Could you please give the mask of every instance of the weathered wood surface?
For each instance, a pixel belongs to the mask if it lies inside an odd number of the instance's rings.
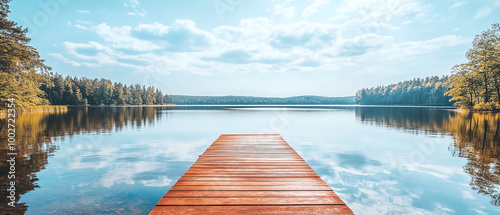
[[[200,157],[197,161],[177,182],[156,205],[150,214],[215,214],[219,215],[232,214],[354,214],[351,210],[297,153],[278,134],[260,135],[221,135]]]

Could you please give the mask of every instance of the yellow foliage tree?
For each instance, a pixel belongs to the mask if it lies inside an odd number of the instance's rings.
[[[500,110],[500,24],[494,23],[491,28],[476,36],[473,42],[473,47],[467,51],[466,55],[469,61],[468,63],[458,65],[453,68],[454,76],[452,79],[451,88],[446,94],[452,97],[451,101],[456,101],[455,105],[460,106],[465,109],[488,110]]]

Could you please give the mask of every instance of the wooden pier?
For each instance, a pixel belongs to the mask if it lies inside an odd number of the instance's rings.
[[[156,205],[150,214],[215,214],[219,215],[230,214],[354,214],[351,210],[336,194],[294,150],[278,134],[260,135],[221,135],[199,158],[196,162],[177,182]]]

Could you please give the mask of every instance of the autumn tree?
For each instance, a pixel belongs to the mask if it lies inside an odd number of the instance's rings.
[[[452,68],[454,74],[451,78],[450,90],[445,94],[453,97],[449,101],[456,101],[453,105],[459,106],[465,109],[472,109],[477,102],[478,104],[480,97],[480,90],[481,81],[478,77],[474,76],[471,71],[472,67],[470,63],[463,64],[457,65]]]
[[[491,28],[476,36],[473,42],[473,47],[467,51],[466,55],[469,62],[455,66],[453,69],[454,76],[452,79],[451,89],[446,94],[452,97],[451,101],[456,101],[455,105],[459,106],[465,109],[490,110],[496,110],[500,109],[500,24],[494,23]]]

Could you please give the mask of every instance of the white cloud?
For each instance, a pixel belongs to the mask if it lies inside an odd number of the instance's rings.
[[[83,30],[88,30],[92,25],[92,23],[88,21],[78,20],[76,20],[76,23],[78,24],[74,24],[69,21],[68,20],[68,25],[70,26],[74,26],[76,28]]]
[[[92,65],[107,66],[118,66],[141,72],[147,71],[152,72],[160,72],[166,74],[172,71],[178,71],[191,72],[196,74],[205,75],[210,74],[204,71],[193,70],[193,65],[197,65],[203,68],[208,68],[213,69],[205,61],[201,60],[202,53],[195,53],[185,54],[181,52],[199,51],[204,47],[213,47],[213,34],[201,30],[196,27],[195,23],[189,20],[177,20],[169,26],[158,23],[148,24],[142,24],[135,27],[127,26],[112,27],[104,23],[98,25],[90,26],[89,29],[101,38],[101,42],[90,42],[84,43],[64,42],[63,44],[70,59],[62,62],[69,63],[80,66]]]
[[[329,3],[325,0],[314,0],[314,2],[305,9],[304,10],[302,14],[303,19],[304,18],[308,18],[312,16],[317,13],[321,6],[322,6]]]
[[[280,4],[276,4],[273,9],[275,14],[282,15],[284,18],[289,19],[290,19],[294,18],[295,14],[295,7],[293,6],[287,7],[283,5]]]
[[[458,2],[457,2],[450,6],[449,9],[452,10],[456,9],[467,4],[468,3],[464,1],[460,1]]]
[[[86,26],[92,25],[92,22],[83,20],[76,20],[76,23],[83,25],[88,25]]]
[[[157,22],[156,22],[152,24],[139,24],[135,29],[135,30],[140,31],[146,31],[150,33],[159,36],[164,35],[169,32],[167,31],[171,28],[170,27]]]
[[[99,65],[88,63],[81,63],[71,60],[70,60],[62,55],[63,54],[57,53],[51,53],[50,55],[54,56],[57,59],[63,62],[71,65],[77,67],[83,66],[94,67],[98,66]]]
[[[140,4],[141,3],[137,0],[129,0],[128,3],[124,3],[124,6],[129,7],[135,8],[139,6]]]
[[[175,72],[185,72],[204,76],[208,75],[232,73],[246,74],[259,73],[273,73],[325,71],[336,72],[342,68],[347,68],[355,64],[360,65],[372,64],[380,65],[380,61],[399,59],[407,60],[438,51],[443,48],[461,45],[465,40],[458,36],[450,35],[423,41],[396,42],[392,36],[382,34],[380,29],[397,29],[389,24],[352,19],[340,24],[324,23],[308,21],[285,23],[276,23],[268,18],[260,17],[249,19],[243,19],[236,25],[219,26],[210,30],[200,29],[192,20],[176,20],[168,25],[158,22],[133,26],[110,26],[105,23],[95,25],[82,21],[80,28],[86,28],[101,38],[97,41],[84,43],[64,42],[66,63],[84,65],[113,65],[127,68],[134,71],[157,71],[164,74]]]
[[[140,6],[140,2],[137,0],[129,0],[128,3],[124,3],[124,6],[133,10],[131,11],[126,13],[127,15],[134,16],[139,16],[144,17],[146,14],[145,10],[139,7]]]
[[[389,45],[387,49],[381,50],[377,54],[385,56],[392,60],[397,59],[411,59],[420,56],[432,53],[435,53],[442,49],[453,47],[467,43],[471,41],[456,35],[447,35],[427,40],[419,41],[409,41],[398,43],[393,43]]]
[[[439,203],[435,203],[435,208],[434,213],[437,214],[453,214],[455,211]]]
[[[90,14],[90,11],[86,10],[76,10],[77,13],[84,14]]]
[[[476,14],[474,17],[474,19],[478,19],[489,15],[491,12],[491,8],[482,8],[484,9],[480,9]]]
[[[471,209],[477,213],[477,214],[484,215],[489,214],[485,212],[481,209],[485,209],[482,207],[478,208]]]
[[[475,199],[473,195],[468,191],[462,191],[462,197],[465,199],[472,199],[470,200]]]
[[[388,22],[392,21],[396,19],[401,19],[405,20],[409,18],[422,17],[427,13],[428,6],[421,3],[420,1],[416,0],[401,1],[397,0],[345,0],[341,7],[336,10],[340,13],[351,13],[358,14],[363,16],[362,20],[375,20],[378,22]]]
[[[146,186],[155,187],[163,187],[171,185],[171,184],[173,180],[165,176],[161,176],[155,179],[145,180],[140,180],[139,182]]]
[[[103,45],[93,41],[86,43],[80,43],[64,42],[63,44],[67,52],[72,56],[76,58],[75,60],[86,61],[85,63],[82,63],[82,65],[90,66],[90,65],[94,66],[99,65],[110,65],[127,66],[127,63],[121,63],[117,60],[116,53],[112,48]]]
[[[129,49],[135,51],[148,51],[160,49],[161,47],[151,42],[135,38],[131,34],[132,27],[128,26],[116,27],[111,27],[106,24],[107,23],[103,23],[96,26],[92,27],[92,30],[97,33],[100,37],[106,41],[111,43],[112,48],[118,48]]]
[[[81,66],[81,64],[75,61],[70,60],[63,56],[62,54],[58,53],[51,53],[51,55],[55,57],[55,58],[64,62],[65,63],[73,65],[71,66],[77,66],[75,67]]]
[[[68,171],[76,171],[84,169],[91,169],[95,172],[100,172],[102,177],[97,182],[91,182],[89,186],[93,186],[97,185],[105,187],[111,187],[117,184],[141,184],[152,187],[163,187],[171,185],[173,180],[164,174],[169,174],[178,167],[174,165],[167,165],[170,163],[163,159],[162,162],[157,162],[158,158],[168,158],[174,161],[194,161],[205,148],[207,140],[185,141],[175,141],[155,142],[155,140],[144,140],[139,138],[136,142],[125,144],[116,144],[112,141],[105,144],[89,143],[84,141],[79,142],[74,148],[62,151],[58,155],[63,163],[59,165],[67,166]],[[130,157],[140,158],[140,160],[132,162],[128,161]],[[96,141],[93,139],[87,141]]]
[[[145,13],[143,12],[128,12],[127,15],[134,16],[139,16],[144,17],[145,15]]]
[[[370,211],[370,214],[434,214],[430,211],[413,206],[413,201],[421,197],[420,193],[405,192],[400,190],[401,186],[396,180],[385,179],[392,173],[381,166],[368,166],[361,169],[352,168],[338,168],[343,165],[331,161],[331,159],[321,159],[316,161],[330,168],[330,176],[326,176],[322,175],[321,178],[329,184],[343,200],[347,202],[349,206],[354,212],[359,213],[362,211]],[[343,187],[350,190],[350,194],[344,195],[341,189],[335,186]]]
[[[115,168],[109,171],[100,179],[99,184],[104,187],[110,187],[116,184],[122,183],[129,184],[135,184],[136,182],[135,177],[143,173],[155,171],[155,169],[159,169],[162,164],[158,163],[143,161],[138,161],[140,162],[132,163],[120,164]],[[152,182],[147,180],[145,186],[148,182]],[[150,186],[154,186],[153,184],[149,184]]]
[[[343,43],[340,55],[347,56],[361,55],[366,53],[371,50],[380,48],[394,39],[390,36],[383,36],[375,34],[370,33],[348,39],[345,39]]]
[[[77,24],[73,26],[75,26],[75,27],[83,30],[87,30],[88,28],[84,26]]]
[[[462,168],[456,167],[446,166],[434,164],[411,163],[401,165],[408,169],[407,170],[429,174],[442,179],[445,180],[454,175],[459,175],[464,174]]]
[[[334,39],[338,31],[338,25],[324,24],[303,21],[291,24],[281,25],[274,25],[272,28],[270,38],[271,39],[270,44],[278,48],[305,47],[312,47],[316,48],[319,46],[331,45],[331,43]]]

